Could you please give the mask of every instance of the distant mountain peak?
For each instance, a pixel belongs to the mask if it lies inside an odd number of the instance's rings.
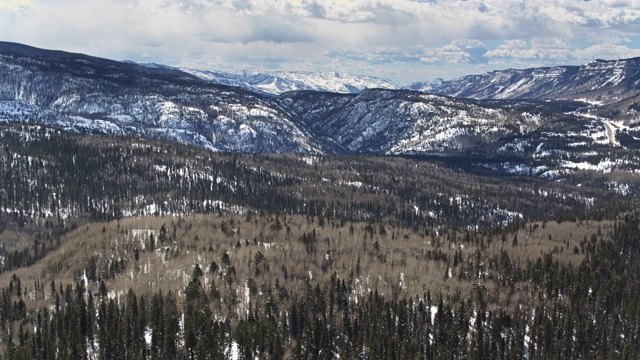
[[[257,73],[247,72],[235,73],[210,70],[202,70],[186,68],[181,68],[181,70],[205,80],[220,84],[238,86],[259,93],[277,95],[290,91],[311,90],[324,92],[347,93],[358,93],[366,89],[376,88],[393,89],[399,89],[400,85],[390,80],[364,75],[352,75],[335,72],[289,71],[279,71],[268,73]]]

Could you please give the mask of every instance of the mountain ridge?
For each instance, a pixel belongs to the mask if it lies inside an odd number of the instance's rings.
[[[142,71],[160,75],[163,74],[175,75],[185,77],[194,77],[192,75],[174,68],[162,66],[158,67],[145,66],[134,62],[113,60],[79,53],[69,52],[58,50],[52,50],[39,48],[19,43],[0,41],[0,52],[17,54],[29,56],[63,60],[81,60],[93,62],[107,66],[111,66],[123,69],[130,70]]]
[[[468,75],[457,79],[431,82],[419,82],[408,85],[407,88],[419,91],[423,91],[458,97],[481,99],[521,99],[582,100],[586,102],[608,105],[634,96],[640,93],[640,57],[616,60],[598,60],[582,65],[497,70],[477,75]]]

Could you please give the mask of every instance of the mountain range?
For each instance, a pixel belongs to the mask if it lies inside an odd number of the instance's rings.
[[[573,100],[582,101],[592,104],[612,104],[628,98],[636,97],[640,92],[640,58],[613,61],[599,60],[580,66],[564,66],[526,69],[520,70],[511,69],[507,70],[494,71],[479,75],[471,75],[448,81],[440,79],[432,82],[419,82],[408,85],[407,89],[441,94],[456,97],[482,99],[534,99],[557,100]]]
[[[587,169],[603,173],[621,172],[635,177],[640,170],[640,159],[636,156],[640,138],[638,94],[640,90],[640,59],[595,62],[582,66],[497,71],[453,80],[409,85],[406,89],[395,89],[393,83],[373,78],[307,73],[287,73],[252,75],[190,70],[109,60],[78,54],[38,49],[19,44],[0,42],[0,120],[39,123],[81,133],[164,138],[216,151],[250,153],[348,154],[361,153],[460,159],[460,165],[554,179],[567,178]]]
[[[163,68],[169,71],[183,71],[204,80],[219,84],[239,87],[266,95],[279,95],[286,92],[308,90],[348,94],[357,94],[367,89],[410,90],[459,98],[482,99],[518,99],[571,100],[580,101],[595,105],[608,105],[632,98],[636,98],[640,93],[640,57],[613,61],[598,60],[579,66],[565,66],[499,70],[477,75],[470,75],[450,80],[438,79],[422,82],[415,82],[404,86],[389,80],[370,76],[297,71],[266,73],[236,73],[152,65],[144,65],[156,69]]]
[[[202,79],[219,84],[241,87],[254,92],[266,95],[278,95],[286,92],[306,90],[352,94],[356,94],[366,89],[378,88],[383,89],[399,89],[401,86],[389,80],[368,76],[355,76],[337,73],[323,73],[303,71],[296,71],[268,73],[233,73],[217,71],[180,68],[183,72],[189,73]]]

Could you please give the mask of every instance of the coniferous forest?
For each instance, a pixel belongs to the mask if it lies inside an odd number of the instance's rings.
[[[221,154],[161,140],[83,136],[37,125],[1,125],[0,131],[0,355],[1,359],[593,359],[637,359],[640,355],[640,230],[637,198],[596,186],[601,175],[584,172],[585,186],[467,168],[463,159],[426,159],[373,156],[322,156]]]

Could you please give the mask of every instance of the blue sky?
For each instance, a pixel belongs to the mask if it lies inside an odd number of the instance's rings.
[[[406,83],[440,77],[447,79],[499,69],[587,63],[595,59],[616,59],[640,56],[640,0],[634,0],[350,0],[107,0],[0,0],[0,40],[19,42],[38,47],[78,52],[115,59],[229,71],[277,71],[300,70],[372,75]]]

